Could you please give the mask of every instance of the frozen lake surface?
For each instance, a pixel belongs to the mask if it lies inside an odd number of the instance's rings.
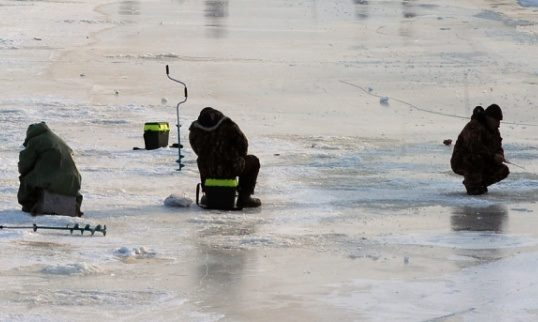
[[[538,244],[537,193],[538,77],[536,1],[365,1],[153,0],[131,1],[0,1],[0,78],[3,90],[0,105],[1,138],[0,169],[0,225],[28,225],[107,224],[107,237],[61,231],[0,230],[1,321],[14,321],[169,321],[492,321],[532,321],[538,319]],[[188,208],[167,208],[162,202],[172,193],[193,198],[198,178],[195,156],[188,144],[188,127],[205,105],[220,109],[238,123],[249,139],[249,152],[258,156],[262,165],[256,191],[264,206],[237,212],[204,211],[194,205]],[[83,179],[83,218],[45,216],[33,218],[21,212],[16,197],[18,186],[17,161],[28,124],[44,121],[72,147]],[[503,108],[505,118],[500,127],[507,158],[524,168],[511,166],[511,175],[483,196],[470,197],[448,164],[453,148],[442,143],[446,138],[454,141],[476,105],[487,106],[495,102]],[[175,122],[175,106],[184,91],[165,77],[165,65],[189,87],[189,99],[179,110],[185,168],[176,172],[177,149],[132,150],[143,145],[143,123],[159,121]],[[169,143],[178,142],[173,126]]]
[[[523,6],[530,7],[538,7],[538,1],[534,0],[518,0],[518,3]]]

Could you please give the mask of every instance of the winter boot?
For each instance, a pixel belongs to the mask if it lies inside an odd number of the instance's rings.
[[[472,187],[466,187],[467,193],[469,195],[480,195],[484,194],[488,192],[488,190],[486,186],[474,186]]]
[[[261,202],[260,199],[256,198],[253,198],[249,195],[243,196],[245,195],[240,195],[238,199],[237,204],[239,208],[252,208],[259,207],[261,206]]]

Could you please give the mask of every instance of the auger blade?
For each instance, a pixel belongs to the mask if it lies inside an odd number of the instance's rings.
[[[64,227],[46,226],[39,226],[35,223],[31,226],[12,226],[0,225],[0,229],[32,229],[35,233],[38,229],[61,230],[68,230],[72,235],[74,231],[80,231],[82,236],[85,230],[91,232],[92,237],[95,232],[102,232],[104,237],[106,234],[106,225],[97,225],[93,228],[88,224],[84,225],[83,227],[78,224],[71,226],[69,224]]]

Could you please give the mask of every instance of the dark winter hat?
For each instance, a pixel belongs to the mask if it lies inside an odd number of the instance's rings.
[[[219,111],[210,107],[205,107],[200,113],[200,114],[198,118],[198,122],[203,126],[209,127],[215,125],[223,116],[223,114]]]
[[[501,108],[496,104],[492,104],[486,108],[485,113],[486,115],[491,117],[500,121],[503,119],[503,116]]]
[[[473,110],[473,115],[472,113],[471,119],[476,120],[482,120],[484,119],[484,115],[485,111],[483,107],[481,106],[476,106]]]

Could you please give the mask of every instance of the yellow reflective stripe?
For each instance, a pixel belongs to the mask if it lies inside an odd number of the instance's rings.
[[[164,122],[160,122],[162,123],[145,123],[144,127],[144,131],[155,131],[160,132],[169,131],[169,127],[168,123]]]
[[[210,187],[237,187],[238,183],[236,179],[213,179],[209,178],[211,179],[205,179],[205,186]]]

